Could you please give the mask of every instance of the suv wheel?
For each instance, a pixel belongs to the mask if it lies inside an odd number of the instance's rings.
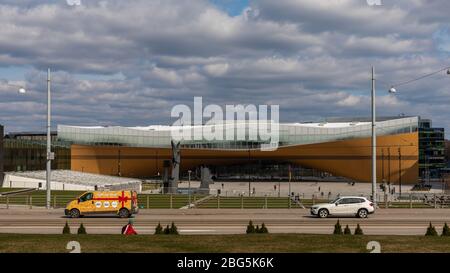
[[[326,209],[320,209],[318,213],[318,216],[321,218],[327,218],[329,214],[328,210]]]
[[[77,209],[74,209],[70,210],[69,214],[71,218],[79,218],[80,216],[80,211]]]
[[[360,218],[367,218],[368,214],[368,211],[365,209],[362,209],[358,210],[357,216]]]
[[[129,209],[123,208],[119,210],[119,216],[122,218],[128,218],[130,215],[129,211],[127,210]]]

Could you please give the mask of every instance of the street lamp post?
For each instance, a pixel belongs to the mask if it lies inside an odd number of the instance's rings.
[[[417,78],[391,85],[391,86],[388,91],[389,93],[394,94],[397,92],[396,87],[409,84],[416,81],[423,79],[441,72],[446,71],[446,75],[450,75],[450,67],[445,67],[433,72],[421,76]],[[401,161],[401,151],[400,146],[398,150],[399,156],[399,193],[401,197],[402,192],[401,190],[402,186]]]
[[[377,169],[376,162],[376,109],[376,103],[375,82],[375,69],[372,65],[372,80],[371,97],[372,119],[372,172],[372,201],[374,204],[374,208],[376,208],[376,174]]]
[[[51,91],[50,86],[51,82],[50,71],[50,67],[47,71],[47,140],[46,151],[47,149],[46,158],[46,208],[50,210],[51,204],[51,162],[54,158],[54,153],[51,152]],[[18,91],[20,94],[24,94],[28,91],[22,86],[12,84],[7,85],[13,86],[19,88]]]
[[[189,190],[188,188],[189,200],[189,209],[191,205],[191,172],[193,171],[189,170],[188,171],[188,186]]]
[[[399,146],[398,150],[399,160],[398,159],[399,163],[399,194],[401,198],[402,195],[402,173],[401,156],[401,149]]]
[[[51,87],[51,83],[50,68],[48,68],[47,73],[47,150],[46,173],[46,208],[50,210],[51,204],[51,162],[54,158],[54,154],[51,151]]]

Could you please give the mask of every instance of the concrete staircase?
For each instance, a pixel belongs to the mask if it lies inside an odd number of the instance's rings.
[[[200,204],[209,200],[210,199],[214,198],[216,196],[214,195],[210,195],[206,196],[193,202],[189,205],[184,206],[179,209],[185,209],[194,208]]]

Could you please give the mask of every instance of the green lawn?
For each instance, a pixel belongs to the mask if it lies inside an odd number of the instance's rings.
[[[45,206],[46,198],[46,191],[44,190],[32,191],[34,192],[20,194],[9,197],[9,204],[14,205],[14,204],[19,205],[29,205],[31,196],[31,201],[33,206]],[[56,203],[56,207],[63,207],[70,201],[81,195],[85,191],[59,191],[55,190],[51,191],[52,199],[52,205]],[[20,190],[18,189],[4,188],[0,188],[0,192],[4,192]],[[6,197],[0,197],[0,204],[5,204],[7,199]]]
[[[138,194],[138,203],[140,207],[154,209],[164,209],[171,208],[178,209],[189,204],[189,195],[172,195],[172,197],[168,194]],[[207,195],[191,195],[191,202],[197,200],[206,196]],[[148,199],[148,204],[147,202]]]
[[[368,252],[366,246],[369,241],[378,241],[381,245],[381,252],[417,252],[421,253],[436,252],[450,252],[450,237],[400,236],[366,236],[344,235],[315,235],[293,234],[268,234],[236,235],[180,235],[176,236],[170,235],[140,235],[134,236],[112,235],[48,235],[0,234],[0,252],[68,252],[65,245],[70,241],[74,240],[80,243],[82,252],[152,252],[165,253],[188,252],[224,252],[228,253],[243,252],[275,252],[279,253],[294,252]]]
[[[242,208],[246,209],[267,208],[300,208],[300,206],[294,202],[290,201],[289,197],[267,197],[267,202],[265,197],[247,197],[249,196],[239,197],[234,196],[232,197],[220,196],[220,199],[215,196],[197,206],[200,208]],[[139,206],[143,208],[158,209],[163,209],[172,208],[177,209],[189,204],[189,195],[172,195],[172,197],[168,194],[138,194],[138,200]],[[12,196],[9,197],[9,204],[14,205],[14,204],[29,205],[31,196],[33,206],[45,206],[46,195],[46,191],[34,191],[34,192]],[[83,191],[52,191],[52,206],[60,207],[64,207],[67,203],[83,193]],[[301,201],[304,206],[308,208],[317,203],[326,203],[330,200],[324,199],[313,200],[311,199],[302,199]],[[409,202],[394,202],[390,204],[390,208],[410,208]],[[413,208],[431,208],[425,203],[413,203]],[[191,195],[192,202],[206,196],[207,195]],[[0,188],[0,192],[14,191],[18,189]],[[0,204],[5,204],[7,199],[6,197],[0,197]],[[384,208],[384,203],[380,202],[380,207]]]
[[[202,203],[197,207],[202,208],[243,208],[247,209],[264,208],[289,208],[289,202],[291,208],[300,208],[300,206],[292,201],[287,197],[267,197],[267,202],[265,197],[250,197],[246,196],[242,197],[221,197],[220,198],[214,197]],[[306,206],[310,203],[312,203],[312,200],[307,204],[303,204]]]
[[[173,208],[177,209],[184,206],[188,205],[189,201],[189,195],[173,195],[172,198],[167,194],[138,194],[138,202],[139,206],[152,209],[165,208],[171,208],[171,203]],[[29,193],[10,196],[8,199],[10,205],[29,205],[30,197],[33,206],[45,206],[46,192],[41,190]],[[52,201],[52,206],[60,207],[65,207],[67,203],[82,194],[85,191],[51,191]],[[206,196],[206,195],[192,195],[191,200],[192,202]],[[5,192],[18,190],[19,189],[0,188],[0,192]],[[0,197],[0,204],[5,204],[7,201],[7,197]],[[146,201],[148,196],[148,202]]]

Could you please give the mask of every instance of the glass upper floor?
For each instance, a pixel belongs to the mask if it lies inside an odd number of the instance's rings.
[[[231,123],[221,123],[193,126],[164,126],[158,125],[143,127],[122,127],[118,126],[106,127],[89,127],[58,125],[58,140],[72,143],[92,145],[112,145],[142,147],[171,147],[171,140],[180,140],[182,147],[217,149],[259,149],[261,145],[276,142],[278,146],[301,145],[369,137],[371,136],[371,123],[366,121],[307,123],[280,123],[249,121],[238,121]],[[404,117],[376,122],[377,135],[392,135],[417,131],[419,119],[418,117]]]

